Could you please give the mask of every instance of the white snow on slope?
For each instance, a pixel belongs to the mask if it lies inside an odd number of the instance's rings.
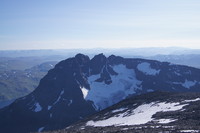
[[[165,124],[176,121],[178,119],[160,119],[156,122],[163,124]]]
[[[184,133],[199,133],[199,130],[182,130],[179,132]]]
[[[85,99],[88,100],[93,101],[94,103],[94,105],[97,110],[101,110],[118,102],[122,100],[128,96],[129,95],[135,93],[135,90],[139,89],[141,89],[137,86],[141,84],[141,81],[137,80],[135,76],[135,71],[132,69],[127,69],[125,65],[115,65],[117,66],[113,66],[114,71],[118,73],[118,75],[111,76],[112,83],[108,85],[103,82],[95,82],[99,77],[100,79],[100,74],[96,75],[91,75],[93,76],[88,77],[88,81],[90,85],[90,90],[88,93],[88,94]]]
[[[69,107],[73,102],[73,100],[70,100],[68,104]]]
[[[174,72],[177,76],[181,76],[181,74],[175,71]]]
[[[48,110],[50,110],[52,107],[53,106],[48,106]]]
[[[199,101],[200,99],[200,98],[195,98],[197,99],[186,100],[183,102],[192,102]]]
[[[42,110],[42,108],[39,103],[36,103],[35,106],[35,110],[33,111],[38,112]]]
[[[83,95],[84,99],[87,97],[88,93],[88,89],[87,89],[84,87],[80,87],[81,90]]]
[[[197,81],[191,81],[185,80],[185,82],[181,85],[184,87],[189,89],[191,87],[196,85]]]
[[[141,63],[137,65],[137,69],[145,74],[150,75],[155,75],[159,74],[160,70],[158,70],[151,68],[150,64],[146,62],[142,63]]]
[[[43,132],[41,131],[45,128],[43,127],[42,127],[38,129],[38,132]]]
[[[184,104],[180,105],[179,103],[166,103],[162,102],[158,103],[152,102],[153,103],[145,104],[141,105],[135,109],[132,110],[130,114],[129,110],[125,111],[127,112],[120,113],[114,116],[104,120],[98,121],[88,121],[86,125],[89,126],[115,126],[132,125],[136,125],[145,124],[151,121],[157,121],[153,119],[152,116],[158,112],[174,111],[182,109],[185,106],[189,104]],[[163,121],[164,123],[174,121],[172,120],[165,120],[161,119],[160,121],[158,120],[156,120],[162,123]]]
[[[125,110],[129,108],[121,108],[119,109],[113,110],[112,113],[120,112]]]
[[[179,84],[186,88],[191,89],[189,88],[196,85],[197,81],[190,81],[186,79],[185,82],[173,82],[173,84],[178,84],[179,86]]]

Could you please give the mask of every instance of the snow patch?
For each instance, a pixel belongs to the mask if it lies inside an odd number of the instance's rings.
[[[80,130],[84,130],[85,128],[86,127],[81,127]]]
[[[73,76],[76,76],[76,73],[74,71]]]
[[[87,89],[84,87],[80,87],[80,88],[82,92],[84,100],[86,98],[88,94],[88,89]]]
[[[186,133],[199,133],[199,130],[182,130],[179,132]]]
[[[123,131],[128,130],[131,128],[123,128],[120,130],[125,130]]]
[[[53,106],[48,106],[48,110],[50,110],[52,107]]]
[[[154,92],[154,90],[150,89],[148,89],[147,92]]]
[[[195,98],[197,99],[188,100],[183,101],[185,102],[192,102],[199,101],[200,99],[200,98]]]
[[[145,63],[141,63],[137,65],[137,69],[145,74],[150,75],[155,75],[159,74],[160,70],[158,70],[151,68],[150,63],[144,62]]]
[[[126,110],[128,108],[122,108],[114,110],[113,109],[112,113],[120,112]]]
[[[42,108],[39,103],[36,103],[35,106],[35,110],[33,111],[38,112],[42,110]]]
[[[185,80],[185,82],[181,85],[184,87],[189,89],[191,87],[196,85],[197,81],[191,81]]]
[[[38,132],[43,132],[41,131],[45,128],[43,127],[42,127],[38,129]]]
[[[163,124],[165,124],[176,121],[178,119],[160,119],[159,118],[158,123]]]
[[[197,82],[198,81],[190,81],[186,79],[185,82],[173,82],[173,84],[181,85],[186,88],[190,89],[190,87],[195,86]]]
[[[103,82],[96,82],[97,79],[100,78],[100,74],[90,76],[89,78],[88,76],[88,81],[90,85],[90,90],[85,98],[87,100],[93,101],[94,105],[97,110],[101,110],[118,102],[126,98],[128,95],[133,94],[136,92],[134,91],[141,88],[137,86],[141,85],[141,81],[137,80],[135,75],[135,71],[132,69],[127,69],[126,66],[121,64],[122,65],[119,65],[113,66],[113,70],[119,74],[117,75],[111,75],[111,77],[112,83],[108,85]]]
[[[185,106],[189,104],[184,104],[180,105],[180,103],[166,103],[162,102],[160,103],[152,102],[152,103],[140,105],[140,106],[130,111],[130,110],[125,111],[127,112],[120,113],[114,116],[104,120],[98,121],[92,121],[92,120],[87,122],[86,125],[91,126],[114,126],[132,125],[136,125],[145,124],[151,121],[156,121],[151,117],[158,112],[159,112],[175,111],[180,110]],[[165,121],[162,119],[158,122],[169,122],[173,121],[171,120],[166,119]]]
[[[181,76],[181,74],[175,71],[174,73],[178,76]]]
[[[68,104],[69,107],[73,102],[73,100],[70,100]]]

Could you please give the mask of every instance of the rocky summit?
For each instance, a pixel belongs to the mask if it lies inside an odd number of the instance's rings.
[[[0,132],[9,133],[18,133],[37,132],[61,129],[66,127],[80,120],[107,108],[123,100],[132,96],[155,91],[188,92],[200,92],[200,69],[184,66],[151,60],[129,58],[125,58],[113,55],[106,57],[105,55],[101,54],[94,56],[91,60],[88,56],[81,54],[77,54],[75,57],[64,60],[58,63],[54,68],[49,71],[47,75],[42,78],[37,88],[33,92],[26,96],[18,99],[10,105],[0,110]]]

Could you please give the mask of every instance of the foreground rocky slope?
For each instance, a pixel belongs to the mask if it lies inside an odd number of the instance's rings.
[[[54,69],[51,69],[45,77],[40,82],[39,86],[30,94],[17,100],[9,106],[0,110],[0,132],[10,133],[15,132],[23,133],[34,131],[45,131],[59,129],[63,128],[88,116],[102,110],[131,96],[158,90],[177,92],[200,92],[200,70],[195,68],[185,66],[175,65],[165,62],[160,62],[151,60],[124,58],[112,55],[106,58],[102,53],[91,59],[85,55],[79,54],[74,57],[64,60],[57,64]]]
[[[135,132],[140,133],[172,133],[181,133],[187,132],[189,133],[200,132],[200,93],[180,93],[158,92],[152,92],[154,93],[149,93],[127,99],[90,117],[85,120],[81,121],[76,124],[70,126],[63,130],[50,132],[53,133],[72,133],[70,132],[77,133],[92,133],[96,132],[101,133],[117,133],[115,132],[131,133]]]

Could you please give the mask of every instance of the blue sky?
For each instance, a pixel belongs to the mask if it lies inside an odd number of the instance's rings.
[[[200,0],[56,0],[0,0],[0,50],[11,49],[58,49],[81,48],[96,48],[100,47],[105,48],[140,47],[179,47],[200,48]]]

